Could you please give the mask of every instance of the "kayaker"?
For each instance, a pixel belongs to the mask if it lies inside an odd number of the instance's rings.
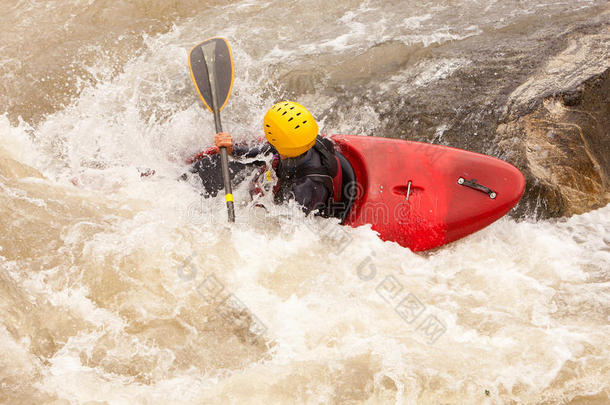
[[[296,102],[282,101],[271,107],[265,115],[263,127],[268,144],[253,148],[234,144],[231,135],[226,132],[215,134],[215,144],[217,148],[226,147],[228,153],[238,157],[252,158],[262,154],[274,154],[273,165],[278,181],[274,190],[275,202],[279,203],[293,199],[302,206],[306,213],[314,212],[341,217],[342,212],[340,203],[342,183],[342,172],[332,141],[318,135],[318,126],[312,114],[304,107]],[[198,162],[194,167],[194,172],[198,172],[205,183],[210,170],[202,171],[205,166]]]

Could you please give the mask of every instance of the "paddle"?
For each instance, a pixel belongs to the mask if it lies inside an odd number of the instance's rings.
[[[189,53],[189,67],[192,79],[203,103],[214,115],[216,133],[222,132],[222,126],[220,116],[220,112],[226,104],[232,89],[234,73],[231,50],[226,38],[210,38],[194,46]],[[225,196],[229,222],[235,222],[234,206],[228,162],[228,154],[225,147],[220,147],[222,177],[224,182]]]

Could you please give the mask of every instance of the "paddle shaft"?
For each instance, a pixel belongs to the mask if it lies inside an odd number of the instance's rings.
[[[218,104],[218,99],[216,83],[215,54],[215,42],[211,42],[208,46],[202,47],[204,58],[208,72],[208,78],[212,95],[212,108],[214,115],[216,133],[222,132],[222,126]],[[235,222],[234,206],[228,161],[228,154],[225,147],[220,147],[221,163],[221,167],[225,192],[225,197],[228,214],[228,218],[229,222]]]

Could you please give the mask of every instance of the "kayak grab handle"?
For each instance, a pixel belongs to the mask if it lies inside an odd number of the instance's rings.
[[[412,184],[412,180],[408,180],[407,184],[400,185],[396,186],[392,189],[393,193],[400,196],[406,200],[404,201],[409,201],[411,197],[423,191],[423,188]]]
[[[488,195],[491,199],[495,199],[497,195],[497,193],[485,186],[477,183],[475,179],[469,180],[463,179],[465,178],[459,177],[457,183],[460,185],[472,188],[473,189],[483,192]]]

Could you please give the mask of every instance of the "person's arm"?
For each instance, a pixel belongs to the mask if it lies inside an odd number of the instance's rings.
[[[254,158],[247,161],[243,159],[230,159],[229,165],[231,181],[237,184],[244,180],[249,173],[265,163],[264,159],[257,158],[261,148],[250,148],[246,145],[233,145],[233,141],[231,135],[227,133],[219,133],[215,135],[214,146],[210,148],[195,161],[190,169],[190,173],[197,173],[201,179],[203,187],[208,194],[214,196],[224,187],[224,180],[221,173],[220,166],[220,158],[219,149],[223,147],[227,148],[227,152],[236,157],[250,156]],[[189,178],[185,173],[181,178],[185,180]]]
[[[302,205],[304,210],[307,214],[323,207],[326,205],[328,198],[328,191],[323,183],[311,179],[306,177],[297,182],[292,189],[295,201]]]
[[[215,146],[218,148],[222,147],[226,147],[228,153],[240,157],[252,158],[257,156],[261,154],[265,154],[271,150],[271,146],[267,143],[253,147],[243,144],[234,145],[232,138],[230,134],[225,132],[220,133],[216,134],[215,139]]]

